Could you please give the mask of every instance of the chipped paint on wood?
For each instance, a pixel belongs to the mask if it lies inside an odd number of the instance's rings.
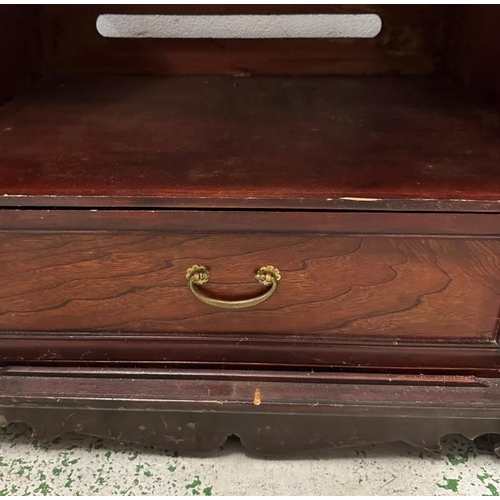
[[[377,198],[366,198],[348,197],[344,197],[339,199],[346,201],[366,202],[373,202],[382,201],[381,199]]]

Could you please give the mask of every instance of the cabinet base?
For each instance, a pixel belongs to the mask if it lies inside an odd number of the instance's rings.
[[[118,369],[114,368],[6,367],[0,376],[0,425],[21,422],[29,424],[38,440],[51,440],[67,431],[187,452],[212,451],[222,446],[230,435],[237,435],[246,449],[255,454],[273,456],[330,448],[396,441],[431,450],[439,450],[442,436],[458,432],[471,440],[485,433],[500,434],[500,380],[463,376],[429,376],[290,372],[169,370]]]

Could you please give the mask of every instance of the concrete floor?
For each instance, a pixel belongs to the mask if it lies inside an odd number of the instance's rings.
[[[238,441],[231,441],[213,455],[181,456],[171,452],[74,435],[68,435],[49,444],[42,444],[30,438],[30,429],[20,424],[12,424],[4,429],[0,429],[0,495],[252,495],[475,495],[498,496],[500,489],[500,460],[494,456],[489,440],[485,436],[473,444],[459,436],[448,436],[443,441],[443,449],[440,453],[420,451],[400,443],[362,447],[313,454],[293,459],[271,460],[247,456]]]

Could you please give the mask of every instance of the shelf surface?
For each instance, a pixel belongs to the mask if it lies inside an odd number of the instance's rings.
[[[404,210],[449,210],[500,211],[500,118],[492,111],[471,102],[460,92],[439,79],[426,77],[159,77],[93,75],[89,76],[64,76],[42,82],[0,108],[0,174],[1,206],[133,207],[234,208]]]

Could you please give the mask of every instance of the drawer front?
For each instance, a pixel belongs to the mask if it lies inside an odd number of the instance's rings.
[[[106,230],[91,232],[3,232],[0,236],[0,331],[7,332],[114,332],[136,334],[210,334],[241,333],[310,336],[352,340],[462,341],[484,343],[495,342],[498,331],[498,313],[500,309],[500,240],[493,237],[448,237],[408,235],[263,234],[176,234],[158,231],[139,231],[119,232]],[[280,269],[282,277],[273,296],[255,307],[235,310],[222,309],[203,303],[190,292],[185,271],[195,264],[204,265],[211,271],[210,281],[200,287],[202,293],[221,300],[230,301],[259,296],[267,291],[252,278],[260,266],[273,265]]]

